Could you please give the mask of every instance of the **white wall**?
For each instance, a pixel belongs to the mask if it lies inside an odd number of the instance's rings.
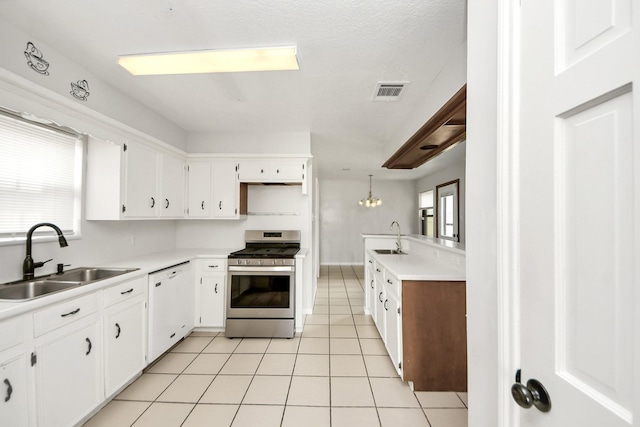
[[[36,39],[18,29],[10,23],[0,18],[0,75],[9,75],[20,80],[37,93],[43,94],[45,103],[54,94],[58,96],[57,103],[69,108],[87,113],[90,109],[92,116],[97,117],[103,122],[122,126],[122,124],[156,138],[166,143],[182,149],[186,149],[186,132],[174,124],[168,119],[152,111],[115,88],[105,83],[80,65],[68,60],[63,53],[55,50],[44,41]],[[28,66],[24,53],[28,42],[32,42],[42,53],[50,64],[48,77],[34,71]],[[71,83],[86,79],[89,84],[90,94],[86,102],[77,100],[70,95]],[[5,100],[0,97],[0,105],[11,108],[11,105],[5,105]]]
[[[466,204],[465,189],[466,191],[465,166],[465,159],[463,158],[457,163],[450,165],[443,169],[434,172],[416,181],[416,190],[418,194],[425,191],[434,190],[434,210],[435,208],[436,186],[457,179],[459,180],[459,234],[461,243],[465,243],[466,239]],[[456,147],[456,149],[465,149],[467,142],[463,142]]]
[[[258,133],[246,132],[203,132],[189,134],[187,151],[191,153],[223,153],[232,154],[236,153],[263,154],[298,154],[307,155],[311,154],[310,132],[262,132]]]
[[[384,204],[375,208],[367,208],[358,204],[359,200],[368,195],[369,189],[368,177],[364,180],[340,179],[320,179],[319,185],[320,215],[320,264],[364,264],[363,240],[360,233],[371,234],[391,233],[389,227],[392,221],[398,221],[403,234],[417,234],[418,198],[414,181],[402,181],[384,180],[376,181],[374,176],[372,188],[373,196],[381,198]]]
[[[166,119],[149,110],[105,84],[43,43],[32,39],[0,19],[0,105],[18,111],[25,111],[101,138],[117,141],[125,139],[144,139],[164,142],[177,147],[186,147],[186,134]],[[87,266],[98,266],[112,261],[155,251],[175,248],[175,221],[142,221],[98,222],[81,220],[81,238],[70,240],[68,248],[59,248],[57,242],[35,242],[33,246],[33,257],[36,262],[54,258],[51,262],[36,270],[37,275],[47,274],[55,271],[56,263],[72,264],[72,267]],[[0,246],[0,282],[22,279],[22,262],[25,256],[25,244]],[[28,41],[32,41],[45,51],[52,68],[51,76],[42,76],[28,68],[23,52]],[[69,98],[70,81],[78,80],[78,75],[89,80],[92,94],[86,104]]]
[[[178,248],[219,248],[240,249],[244,247],[244,231],[250,229],[282,229],[301,230],[301,245],[306,248],[311,248],[311,196],[302,194],[301,187],[297,185],[287,186],[261,186],[249,185],[248,190],[248,213],[260,213],[264,215],[248,215],[246,219],[236,220],[178,220],[176,228],[176,244]]]

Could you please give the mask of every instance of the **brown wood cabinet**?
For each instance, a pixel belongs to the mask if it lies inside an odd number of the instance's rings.
[[[466,282],[412,281],[402,281],[402,353],[404,381],[413,381],[415,391],[454,391],[461,392],[467,390],[466,306]]]

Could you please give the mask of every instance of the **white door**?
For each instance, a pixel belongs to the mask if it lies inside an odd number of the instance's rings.
[[[599,426],[616,427],[640,425],[640,292],[640,146],[637,135],[639,120],[633,104],[640,100],[631,87],[638,83],[638,51],[637,4],[631,0],[563,0],[547,1],[523,0],[521,5],[520,94],[520,134],[519,159],[516,163],[519,212],[520,347],[519,351],[523,382],[531,378],[539,380],[549,392],[552,406],[548,413],[511,406],[522,426],[564,427],[569,426]]]

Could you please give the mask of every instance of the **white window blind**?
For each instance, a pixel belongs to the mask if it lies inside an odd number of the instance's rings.
[[[429,208],[433,207],[434,203],[433,202],[433,190],[423,192],[419,193],[419,207],[422,208]]]
[[[61,228],[66,235],[74,235],[79,227],[81,167],[81,144],[77,136],[52,128],[32,123],[0,113],[0,240],[5,241],[23,237],[34,224],[41,222],[51,222]]]

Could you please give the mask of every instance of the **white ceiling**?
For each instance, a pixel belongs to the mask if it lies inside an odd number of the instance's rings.
[[[170,120],[188,132],[256,132],[311,131],[315,161],[324,176],[365,177],[369,173],[388,178],[414,178],[452,160],[431,161],[418,172],[389,171],[380,168],[387,156],[383,149],[387,143],[400,147],[404,141],[397,141],[398,131],[449,58],[451,51],[459,49],[465,40],[466,0],[68,0],[0,0],[0,16],[34,37],[42,40],[89,71]],[[116,56],[126,54],[242,47],[297,45],[300,71],[133,77],[116,64]],[[373,102],[372,97],[377,81],[410,81],[399,102]],[[457,149],[439,157],[464,156],[464,150]]]

